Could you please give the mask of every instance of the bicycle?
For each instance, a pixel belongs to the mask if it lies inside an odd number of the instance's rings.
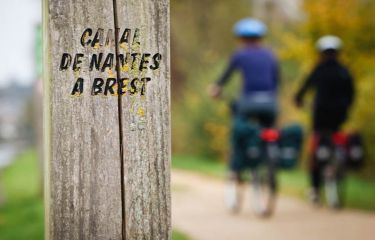
[[[279,131],[275,129],[263,129],[260,135],[261,143],[260,148],[261,160],[258,166],[251,170],[251,178],[250,185],[252,189],[253,197],[252,201],[253,209],[258,216],[265,217],[270,217],[273,213],[276,201],[277,181],[276,175],[279,156],[279,146],[278,141],[280,137]],[[250,150],[250,155],[255,150]],[[249,156],[252,157],[257,157],[255,156]]]
[[[273,213],[275,208],[277,195],[277,171],[280,167],[285,169],[294,167],[297,161],[302,143],[302,127],[294,125],[279,130],[272,128],[263,128],[259,127],[251,130],[252,122],[243,124],[240,129],[245,133],[244,142],[238,143],[239,147],[243,149],[245,162],[243,170],[249,169],[250,176],[248,181],[251,191],[251,206],[256,215],[262,217],[270,217]],[[226,200],[227,206],[233,213],[237,213],[240,209],[241,201],[241,191],[238,190],[238,185],[232,181],[227,190]],[[290,129],[294,129],[294,131],[290,132]]]
[[[233,132],[240,135],[232,136],[237,140],[234,145],[235,145],[237,154],[241,153],[236,160],[241,164],[240,170],[230,177],[232,180],[227,188],[226,199],[226,204],[233,214],[239,212],[242,199],[242,192],[239,188],[241,185],[237,184],[242,182],[241,173],[248,172],[250,173],[249,181],[253,198],[252,203],[252,207],[256,214],[260,216],[269,216],[272,214],[276,193],[276,174],[278,149],[278,145],[277,141],[279,137],[278,131],[274,129],[261,128],[253,121],[247,121],[243,119],[236,119],[234,122],[237,130]]]
[[[345,186],[345,177],[347,170],[358,168],[362,165],[364,154],[363,145],[361,141],[354,141],[354,145],[352,140],[359,137],[356,135],[350,135],[343,132],[336,132],[334,133],[321,133],[316,136],[318,139],[318,143],[314,153],[318,166],[323,170],[321,170],[324,187],[325,199],[328,206],[333,209],[338,209],[342,208],[344,204]]]

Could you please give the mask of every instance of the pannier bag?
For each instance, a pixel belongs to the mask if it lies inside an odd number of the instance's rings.
[[[284,169],[290,169],[296,166],[301,152],[303,140],[303,128],[298,124],[292,124],[281,129],[280,134],[280,144],[279,142],[280,151],[279,166]]]
[[[329,163],[333,155],[333,145],[332,138],[331,134],[315,133],[313,137],[313,141],[315,142],[312,151],[314,155],[314,162],[320,166],[322,166]]]
[[[349,134],[347,144],[347,166],[351,169],[358,169],[362,167],[364,163],[365,157],[365,151],[362,136],[358,133],[351,133],[353,134]]]
[[[245,119],[239,117],[234,119],[231,140],[233,148],[232,157],[232,164],[234,164],[236,169],[241,169],[252,168],[257,167],[261,160],[260,143],[260,139],[259,135],[260,129],[257,124],[253,124]]]

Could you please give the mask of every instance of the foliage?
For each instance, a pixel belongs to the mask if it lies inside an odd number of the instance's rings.
[[[206,91],[208,85],[216,81],[225,67],[226,59],[236,47],[236,43],[231,32],[232,26],[237,20],[247,16],[250,12],[251,6],[248,1],[236,1],[229,3],[224,0],[213,1],[209,0],[196,1],[190,0],[172,0],[172,97],[172,129],[173,149],[174,153],[193,154],[224,160],[229,152],[228,141],[230,125],[230,113],[227,106],[230,99],[238,93],[238,76],[231,80],[230,87],[226,88],[224,101],[219,102],[208,98]],[[342,56],[343,61],[351,69],[356,81],[357,99],[354,105],[350,120],[346,126],[347,129],[359,129],[364,133],[366,142],[369,146],[375,144],[375,112],[371,109],[375,102],[375,84],[374,79],[375,71],[372,65],[375,59],[374,48],[374,30],[375,22],[373,15],[375,2],[368,0],[305,0],[303,8],[305,16],[303,20],[286,23],[282,21],[275,21],[266,40],[279,56],[282,70],[282,84],[280,94],[281,111],[279,124],[283,125],[287,123],[297,121],[303,123],[306,127],[310,126],[309,108],[301,111],[293,106],[293,96],[303,80],[317,60],[317,54],[315,48],[315,41],[324,34],[336,34],[344,40],[344,48]],[[369,147],[369,165],[361,175],[372,176],[375,169],[375,149]]]
[[[172,20],[171,24],[172,32],[172,94],[173,98],[172,105],[172,135],[174,152],[192,153],[224,159],[228,152],[229,120],[229,113],[227,101],[215,102],[207,96],[206,90],[209,85],[218,78],[224,66],[223,56],[227,56],[235,47],[235,40],[232,35],[232,26],[238,19],[246,16],[250,12],[250,8],[246,1],[234,1],[229,4],[227,0],[204,0],[200,1],[186,0],[172,0]]]
[[[229,127],[229,110],[227,101],[214,101],[207,96],[206,89],[209,82],[217,76],[220,67],[215,72],[212,67],[209,71],[202,69],[202,73],[196,73],[196,80],[193,84],[189,84],[184,88],[186,92],[173,106],[173,132],[175,139],[180,139],[180,141],[174,141],[174,150],[200,154],[205,156],[216,157],[224,159],[228,151]]]
[[[306,17],[306,21],[298,25],[295,31],[282,33],[281,38],[282,46],[279,50],[279,54],[283,61],[287,62],[291,62],[295,64],[296,74],[298,81],[291,82],[292,89],[301,84],[302,76],[306,75],[316,61],[317,55],[314,48],[316,40],[323,35],[330,34],[337,35],[343,40],[344,44],[342,55],[342,61],[351,69],[356,81],[356,99],[350,119],[346,126],[346,129],[355,130],[359,129],[365,136],[366,143],[370,146],[375,143],[375,112],[371,109],[375,102],[375,96],[373,92],[375,89],[375,83],[373,80],[375,76],[375,72],[372,66],[375,59],[374,33],[375,29],[375,22],[372,15],[375,9],[375,2],[363,0],[349,0],[345,1],[335,0],[306,0],[304,6]],[[364,173],[369,177],[375,168],[375,150],[369,148],[368,156],[369,164]],[[307,114],[291,114],[288,116],[294,116],[306,123]],[[292,98],[291,94],[285,93],[284,98]],[[291,108],[287,103],[284,107],[290,110]]]

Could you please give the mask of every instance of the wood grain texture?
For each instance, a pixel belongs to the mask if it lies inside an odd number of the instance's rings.
[[[144,97],[138,95],[122,97],[123,141],[124,146],[125,200],[125,208],[126,220],[125,225],[126,239],[167,240],[171,238],[170,191],[170,80],[169,23],[169,0],[117,0],[118,22],[120,28],[140,29],[140,45],[131,47],[129,51],[152,54],[159,53],[163,56],[159,69],[155,70],[148,69],[141,72],[136,70],[126,73],[120,72],[121,77],[150,77],[151,81],[147,83],[146,92]],[[127,50],[120,48],[120,54]],[[144,109],[144,117],[142,111]]]
[[[88,72],[88,57],[96,52],[114,53],[114,47],[97,49],[80,46],[80,39],[85,28],[90,27],[95,32],[97,28],[114,29],[113,0],[88,1],[82,0],[47,0],[49,5],[44,9],[48,22],[46,39],[48,44],[45,55],[49,60],[46,70],[48,76],[45,80],[46,92],[46,113],[47,163],[46,189],[47,239],[62,239],[66,240],[81,239],[122,239],[121,194],[120,155],[118,113],[118,103],[116,97],[90,96],[90,88],[95,77],[107,78],[109,74],[96,71]],[[81,71],[75,74],[72,70],[59,71],[60,58],[64,52],[71,54],[81,53],[85,54]],[[72,97],[70,94],[78,75],[85,80],[84,93],[79,97]]]
[[[170,200],[170,108],[169,0],[90,0],[44,0],[44,66],[44,126],[46,171],[45,180],[46,210],[46,239],[101,239],[132,239],[167,240],[171,239]],[[117,47],[119,53],[134,52],[155,54],[160,53],[162,57],[159,69],[139,71],[135,70],[116,72],[113,68],[111,72],[88,71],[89,58],[95,53],[115,53],[115,46],[94,48],[80,46],[80,38],[86,27],[93,28],[93,36],[98,28],[106,30],[115,28],[116,21],[121,33],[126,28],[131,29],[133,34],[136,28],[140,28],[140,44],[128,49]],[[115,75],[119,78],[132,78],[150,77],[144,97],[139,94],[120,96],[91,96],[90,91],[95,77],[106,79]],[[82,68],[78,73],[71,70],[59,71],[62,53],[77,54],[84,53]],[[70,95],[75,82],[78,77],[84,78],[84,93],[76,98]],[[122,134],[123,154],[120,155],[121,143],[119,138]],[[124,169],[121,177],[121,164],[122,158]],[[122,219],[122,205],[126,213]],[[117,17],[115,22],[114,8],[117,12]]]

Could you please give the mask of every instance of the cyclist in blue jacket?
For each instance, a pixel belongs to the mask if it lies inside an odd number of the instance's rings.
[[[233,110],[235,121],[251,119],[255,119],[262,127],[272,127],[275,123],[277,115],[277,91],[279,83],[279,68],[277,59],[271,51],[262,45],[262,40],[267,31],[267,27],[259,20],[251,18],[246,18],[236,23],[234,27],[234,34],[239,40],[241,44],[240,48],[234,52],[225,71],[216,83],[209,88],[209,94],[215,98],[220,97],[224,85],[229,81],[231,76],[234,71],[240,71],[242,74],[242,90],[239,98],[234,105]],[[238,157],[244,149],[239,149],[238,145],[233,137],[236,125],[234,124],[232,130],[232,134],[230,170],[230,178],[231,186],[226,200],[228,207],[234,210],[238,210],[238,183],[241,183],[241,170],[243,170],[243,164]]]

